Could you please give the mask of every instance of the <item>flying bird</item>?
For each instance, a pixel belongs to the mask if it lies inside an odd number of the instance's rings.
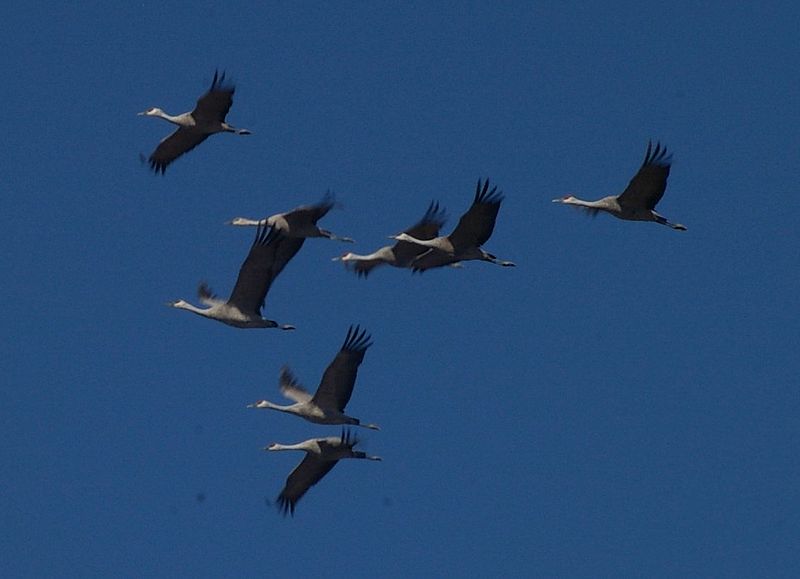
[[[252,134],[248,129],[236,129],[224,121],[231,107],[235,87],[231,84],[225,84],[225,74],[220,75],[216,71],[210,89],[198,99],[194,110],[175,116],[169,115],[159,108],[154,107],[138,114],[144,116],[159,117],[179,126],[179,128],[161,141],[149,158],[149,163],[154,172],[164,174],[169,164],[201,143],[209,136],[216,133],[227,132],[243,135]]]
[[[441,236],[426,240],[417,238],[405,232],[389,237],[401,241],[411,242],[429,249],[412,260],[411,266],[416,272],[469,260],[479,260],[486,261],[505,267],[516,265],[510,261],[500,260],[495,256],[485,251],[481,247],[492,235],[497,215],[503,199],[502,193],[497,191],[496,186],[489,190],[489,179],[482,184],[479,178],[474,199],[469,210],[462,215],[456,228],[447,236]]]
[[[267,293],[275,279],[298,250],[303,240],[286,239],[279,231],[266,226],[258,226],[253,244],[241,268],[235,285],[229,299],[225,301],[217,298],[205,283],[199,284],[198,293],[200,301],[209,308],[203,309],[195,306],[181,299],[168,303],[173,307],[186,310],[205,317],[239,328],[279,328],[285,330],[295,329],[292,325],[281,325],[274,321],[262,317],[261,313]]]
[[[336,464],[339,460],[349,458],[381,461],[381,457],[368,455],[364,452],[353,450],[360,440],[344,429],[340,437],[331,437],[310,439],[296,444],[286,445],[274,443],[264,448],[269,451],[298,450],[306,452],[306,456],[289,475],[285,485],[277,499],[278,505],[283,514],[294,514],[296,504],[308,490],[322,479]]]
[[[313,396],[298,383],[288,367],[282,368],[279,383],[281,393],[296,403],[286,406],[278,405],[266,400],[260,400],[248,406],[254,408],[266,408],[297,415],[311,422],[321,424],[345,424],[362,426],[369,429],[380,430],[376,424],[361,424],[360,420],[346,415],[344,410],[351,397],[357,374],[358,368],[371,344],[371,336],[357,326],[350,326],[342,347],[325,371],[316,392]]]
[[[366,277],[376,267],[385,264],[400,268],[406,268],[410,267],[414,259],[423,253],[430,251],[427,247],[407,241],[398,241],[392,246],[385,246],[370,254],[362,255],[348,252],[332,259],[344,262],[346,267],[351,267],[359,277]],[[420,240],[431,240],[438,236],[440,229],[445,222],[445,211],[439,208],[438,202],[431,202],[426,212],[420,221],[404,231],[407,235]]]
[[[622,193],[616,196],[608,196],[596,201],[586,201],[578,199],[571,195],[552,200],[555,202],[580,207],[594,215],[603,210],[620,219],[638,221],[653,221],[680,231],[688,230],[684,225],[671,222],[666,218],[655,211],[655,207],[664,195],[670,170],[672,157],[658,141],[654,149],[649,140],[643,164]]]
[[[265,219],[257,220],[241,217],[237,217],[227,222],[231,225],[242,226],[254,226],[266,224],[271,227],[280,230],[286,237],[295,238],[324,237],[329,239],[352,243],[353,239],[346,237],[340,237],[327,230],[318,227],[317,222],[329,212],[335,205],[335,199],[333,194],[328,192],[321,202],[313,205],[301,206],[287,212],[273,215]]]

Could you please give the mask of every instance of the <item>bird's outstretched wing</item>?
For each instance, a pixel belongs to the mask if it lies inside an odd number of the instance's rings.
[[[164,138],[150,156],[148,160],[151,168],[157,173],[164,174],[168,165],[172,163],[177,158],[193,149],[205,140],[209,136],[206,134],[202,134],[184,127],[179,127],[176,131]]]
[[[336,464],[339,460],[324,460],[312,454],[307,454],[294,470],[290,473],[282,490],[277,499],[278,506],[283,514],[294,514],[296,504],[312,486],[319,482]]]
[[[224,122],[227,114],[232,106],[232,98],[235,91],[234,85],[229,83],[225,84],[225,73],[220,74],[216,70],[210,89],[198,99],[196,106],[192,112],[192,116],[197,120],[206,121],[213,121]]]
[[[481,246],[489,239],[493,231],[498,212],[503,199],[502,193],[497,191],[496,186],[489,190],[489,179],[482,184],[478,179],[474,200],[469,210],[463,214],[453,232],[448,236],[456,251],[464,248]]]
[[[671,165],[671,154],[667,153],[666,147],[662,147],[658,141],[654,149],[649,141],[646,153],[642,166],[629,183],[625,190],[619,195],[617,199],[621,206],[653,210],[664,194]]]
[[[206,305],[211,306],[218,305],[224,303],[224,300],[220,299],[213,291],[206,282],[201,282],[198,287],[198,297],[200,301]]]
[[[346,338],[340,350],[324,372],[321,382],[311,401],[322,407],[333,407],[343,412],[351,397],[359,366],[363,360],[366,350],[371,346],[371,336],[357,326],[351,326],[348,330]]]
[[[443,251],[432,248],[426,248],[426,250],[418,257],[412,261],[412,268],[413,272],[418,273],[431,269],[442,267],[454,264],[459,262],[458,258]]]
[[[439,203],[432,201],[422,219],[403,232],[419,240],[429,240],[438,236],[440,228],[444,225],[446,218],[445,211],[439,208]],[[417,257],[430,249],[418,244],[404,241],[398,241],[392,248],[396,261],[399,266],[407,266]]]
[[[370,260],[358,260],[350,264],[346,264],[346,267],[350,268],[360,277],[366,278],[373,269],[386,263],[380,259],[372,259]],[[392,246],[387,246],[382,250],[392,251]]]
[[[335,205],[335,198],[334,194],[328,191],[320,202],[312,205],[306,205],[298,207],[284,214],[284,217],[292,228],[304,224],[309,223],[316,224],[318,220],[325,216]]]
[[[265,301],[266,294],[275,278],[282,268],[277,268],[281,243],[286,239],[277,229],[259,225],[257,229],[255,239],[247,256],[241,267],[236,283],[229,299],[228,303],[237,307],[240,311],[252,314],[259,315]]]
[[[282,394],[286,397],[299,403],[304,403],[311,400],[312,396],[307,390],[300,385],[293,374],[287,366],[284,366],[281,370],[279,382],[279,387]]]

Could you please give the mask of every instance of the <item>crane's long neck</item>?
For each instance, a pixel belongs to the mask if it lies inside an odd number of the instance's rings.
[[[267,450],[274,451],[296,450],[303,451],[310,451],[305,442],[295,444],[284,444],[274,443],[269,446]]]
[[[602,199],[594,201],[588,201],[580,199],[574,197],[570,197],[564,201],[565,203],[577,206],[590,208],[597,209],[603,209],[607,208],[607,204],[605,199]]]
[[[262,226],[266,223],[266,219],[257,220],[241,217],[237,217],[228,222],[228,224],[236,226]]]
[[[275,404],[267,400],[261,400],[250,406],[254,408],[269,409],[289,413],[295,413],[295,405],[281,405]]]
[[[434,248],[439,248],[439,246],[436,242],[436,238],[428,240],[421,240],[414,237],[406,233],[401,233],[393,237],[399,241],[404,241],[427,247]]]
[[[342,261],[370,261],[377,260],[389,262],[394,262],[395,258],[394,254],[390,246],[385,246],[370,254],[361,255],[361,254],[348,253],[340,258]]]
[[[180,299],[168,304],[171,306],[179,309],[183,309],[204,317],[210,317],[209,313],[212,308],[205,309],[199,308],[181,299]]]
[[[175,116],[168,114],[162,110],[158,110],[155,115],[167,121],[177,125],[183,126],[186,124],[183,120],[183,115],[179,115]]]

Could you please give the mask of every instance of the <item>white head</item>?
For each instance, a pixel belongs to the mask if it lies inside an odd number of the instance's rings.
[[[138,113],[139,116],[162,116],[165,112],[159,108],[155,107],[151,108],[150,108],[145,111]]]
[[[332,257],[332,261],[339,261],[346,262],[355,260],[357,256],[354,254],[350,252],[346,252],[341,255],[336,257]]]
[[[268,402],[265,400],[261,399],[252,404],[250,404],[246,407],[251,408],[268,408]]]
[[[572,194],[568,194],[560,198],[553,199],[552,202],[562,203],[566,204],[570,204],[574,202],[576,199]]]

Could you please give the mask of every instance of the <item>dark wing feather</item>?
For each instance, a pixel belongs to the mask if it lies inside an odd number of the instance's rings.
[[[305,238],[292,238],[283,236],[276,242],[277,246],[275,251],[275,255],[270,273],[272,281],[280,274],[289,262],[299,251],[305,242]]]
[[[359,277],[367,277],[374,268],[384,264],[385,262],[381,260],[377,259],[371,260],[359,260],[354,262],[352,268]]]
[[[149,158],[150,167],[157,173],[164,174],[166,169],[169,164],[182,155],[193,149],[205,140],[208,136],[180,126],[176,131],[163,139]]]
[[[670,170],[672,157],[667,152],[666,148],[657,143],[653,150],[652,142],[648,142],[646,154],[642,165],[636,175],[632,178],[627,187],[618,197],[618,202],[623,206],[653,210],[662,197],[665,191]]]
[[[290,474],[287,479],[285,486],[277,498],[278,507],[284,515],[289,514],[294,514],[296,504],[308,490],[322,479],[336,464],[339,460],[323,460],[312,454],[308,454]]]
[[[432,248],[426,248],[426,251],[412,261],[412,268],[413,272],[423,272],[429,269],[443,267],[458,262],[458,258],[443,251]]]
[[[202,120],[223,122],[232,105],[232,97],[235,91],[235,86],[229,83],[225,85],[225,76],[224,71],[221,75],[216,71],[210,88],[205,94],[198,99],[195,109],[192,111],[192,115],[195,119]]]
[[[432,201],[422,219],[406,230],[405,233],[417,239],[424,240],[429,240],[438,236],[440,228],[444,225],[446,218],[445,211],[439,208],[439,203]],[[429,250],[427,248],[415,243],[399,241],[392,247],[397,265],[401,267],[406,266],[411,263],[414,259]]]
[[[471,247],[478,247],[484,244],[490,237],[493,231],[496,219],[503,197],[501,192],[497,192],[496,186],[489,190],[489,180],[487,179],[482,187],[480,179],[478,181],[474,201],[470,208],[460,219],[454,231],[448,236],[456,251]]]
[[[291,211],[287,212],[284,216],[291,228],[295,223],[300,224],[309,223],[316,224],[318,220],[325,216],[335,205],[335,196],[329,191],[319,203],[313,205],[301,206],[296,208]]]
[[[247,256],[241,268],[235,285],[228,302],[244,312],[252,314],[259,314],[264,303],[266,295],[277,273],[274,273],[279,260],[280,247],[285,238],[279,231],[264,225],[259,225],[257,229],[255,239]]]
[[[371,345],[371,336],[366,334],[366,330],[360,330],[359,326],[351,326],[348,330],[346,338],[340,350],[325,371],[320,384],[311,401],[323,407],[333,407],[343,412],[351,397],[359,366],[363,360],[366,351]]]

